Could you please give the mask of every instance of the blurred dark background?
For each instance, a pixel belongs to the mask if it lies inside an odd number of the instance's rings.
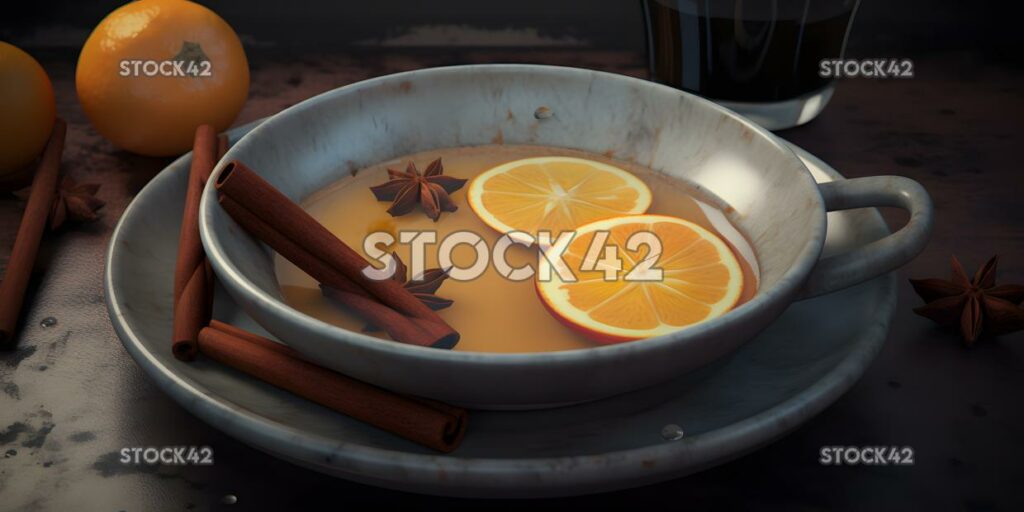
[[[645,39],[640,0],[615,0],[598,2],[590,0],[519,0],[512,2],[461,0],[359,2],[309,1],[291,2],[260,0],[240,1],[201,1],[226,19],[238,31],[250,52],[257,47],[263,54],[335,50],[351,47],[353,52],[377,46],[415,48],[446,46],[477,47],[572,47],[645,52]],[[945,0],[862,0],[846,55],[852,58],[922,56],[933,53],[968,51],[1015,66],[1020,66],[1019,20],[1011,14],[1013,2]],[[23,2],[16,13],[8,10],[0,20],[0,38],[26,49],[61,48],[77,52],[91,30],[110,11],[125,2],[114,0],[90,1],[60,0],[45,2]]]

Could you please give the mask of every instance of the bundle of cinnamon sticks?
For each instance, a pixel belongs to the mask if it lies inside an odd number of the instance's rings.
[[[433,311],[399,283],[391,279],[375,280],[364,274],[365,269],[372,268],[368,261],[335,236],[300,207],[242,163],[234,160],[219,175],[216,184],[221,206],[241,226],[322,284],[332,289],[331,297],[341,302],[371,324],[381,327],[396,341],[423,346],[450,348],[458,342],[459,334]]]
[[[297,351],[239,328],[212,319],[213,276],[200,243],[197,220],[200,196],[213,168],[226,151],[227,139],[217,137],[212,127],[202,126],[196,132],[174,279],[173,354],[185,362],[200,354],[305,398],[438,451],[450,452],[460,444],[468,422],[466,410],[430,400],[400,395],[348,377],[305,361]],[[459,334],[395,280],[374,281],[361,272],[369,263],[249,168],[237,161],[228,163],[216,182],[220,204],[238,224],[331,290],[331,296],[374,325],[382,326],[395,341],[425,346],[451,348],[458,340]]]

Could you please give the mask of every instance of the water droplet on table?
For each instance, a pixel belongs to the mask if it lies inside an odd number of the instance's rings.
[[[223,504],[232,505],[237,503],[238,499],[235,495],[231,494],[226,494],[228,495],[223,496],[222,500],[221,500]]]
[[[54,317],[50,316],[45,318],[40,321],[40,326],[44,328],[49,328],[54,326],[58,324],[58,320]]]
[[[672,441],[678,440],[684,437],[684,432],[682,428],[678,425],[674,424],[668,424],[663,427],[661,431],[661,435],[664,439]]]

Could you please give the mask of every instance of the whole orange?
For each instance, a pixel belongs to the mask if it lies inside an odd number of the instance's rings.
[[[39,63],[27,53],[10,44],[0,41],[0,177],[5,177],[18,171],[40,154],[51,132],[55,117],[55,99],[50,79]]]
[[[167,156],[183,153],[191,147],[196,127],[206,122],[221,132],[231,125],[247,98],[249,85],[249,71],[246,56],[237,34],[224,20],[206,7],[184,0],[141,0],[126,4],[109,14],[94,30],[86,42],[79,57],[76,73],[76,88],[82,107],[96,129],[118,147],[136,153],[153,156]]]

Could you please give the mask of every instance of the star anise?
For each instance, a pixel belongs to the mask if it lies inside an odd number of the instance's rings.
[[[58,188],[57,195],[52,205],[49,218],[50,230],[57,230],[67,222],[76,223],[82,223],[93,222],[99,218],[96,212],[106,204],[94,195],[99,191],[100,185],[91,183],[78,185],[71,177],[64,176]]]
[[[86,223],[94,221],[99,218],[96,212],[106,204],[95,196],[101,186],[97,184],[78,184],[70,177],[64,176],[58,186],[48,217],[49,229],[54,232],[67,223]],[[26,188],[14,194],[23,199],[27,199],[32,188]]]
[[[443,175],[443,167],[440,157],[429,164],[425,171],[421,174],[413,162],[409,162],[405,172],[388,169],[389,181],[383,184],[371,187],[371,190],[379,201],[393,201],[392,206],[386,211],[393,216],[400,216],[411,212],[418,203],[429,218],[437,221],[442,211],[453,212],[458,208],[448,195],[463,187],[466,180]]]
[[[911,279],[910,281],[918,295],[927,303],[913,311],[945,327],[958,327],[966,344],[973,345],[982,335],[995,336],[1024,329],[1024,309],[1018,306],[1024,299],[1024,286],[1011,284],[995,286],[998,258],[994,255],[970,280],[955,255],[952,259],[952,276],[951,280],[935,279]]]
[[[421,276],[410,281],[407,277],[408,271],[406,266],[396,254],[392,253],[396,266],[395,271],[391,278],[401,284],[418,299],[432,310],[437,311],[451,306],[454,302],[453,300],[442,298],[435,294],[437,290],[448,277],[447,271],[439,268],[425,270]],[[364,331],[369,332],[380,330],[375,326],[369,324],[364,327]]]

